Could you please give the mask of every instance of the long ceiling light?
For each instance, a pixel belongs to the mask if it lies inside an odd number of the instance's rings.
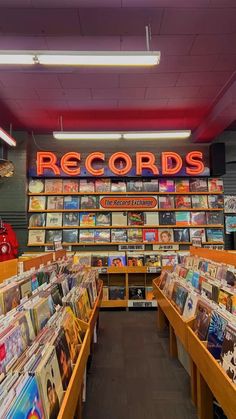
[[[0,138],[4,141],[9,145],[12,146],[16,146],[16,141],[4,130],[0,127]]]
[[[153,66],[159,64],[160,60],[160,51],[146,51],[140,52],[130,51],[126,52],[120,51],[116,52],[108,51],[91,51],[87,52],[65,51],[0,51],[0,65],[36,65],[79,66]]]
[[[118,140],[123,139],[128,140],[139,139],[146,140],[151,139],[155,140],[170,139],[185,139],[189,138],[191,134],[191,130],[181,130],[177,131],[171,130],[170,131],[144,132],[146,131],[140,132],[80,132],[71,132],[61,131],[53,132],[53,137],[58,140]]]

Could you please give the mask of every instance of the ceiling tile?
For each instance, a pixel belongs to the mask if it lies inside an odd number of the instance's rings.
[[[118,36],[111,37],[103,36],[51,36],[46,38],[47,47],[51,50],[55,50],[86,51],[119,51],[120,49],[120,37]]]
[[[138,100],[119,100],[118,102],[118,106],[119,108],[128,109],[132,108],[133,109],[161,109],[166,107],[168,103],[168,101],[167,99],[153,100],[147,100],[147,99],[142,101]]]
[[[164,34],[215,34],[232,33],[235,31],[236,9],[211,9],[197,8],[193,9],[189,8],[166,8],[165,10],[161,28],[161,33]]]
[[[178,87],[179,86],[215,86],[221,86],[227,81],[231,74],[228,72],[218,72],[214,71],[216,72],[196,72],[184,73],[180,74],[180,76],[177,82]]]
[[[33,7],[42,7],[49,8],[47,7],[54,8],[53,7],[57,8],[58,7],[63,8],[80,7],[84,7],[88,8],[93,7],[121,7],[121,0],[68,0],[49,0],[51,1],[45,0],[31,0]]]
[[[146,97],[148,99],[169,99],[194,98],[196,95],[199,89],[199,87],[183,87],[177,86],[179,87],[165,87],[151,88],[147,88]]]
[[[162,55],[181,55],[188,54],[190,50],[195,37],[194,35],[187,35],[177,36],[169,35],[171,36],[159,35],[153,35],[151,41],[151,49],[155,51],[156,50],[160,51]],[[143,33],[143,36],[123,36],[121,43],[121,50],[128,51],[135,50],[146,50],[146,42],[145,33]]]
[[[32,6],[31,1],[33,0],[1,0],[0,4],[0,8],[6,8],[4,7],[11,8],[19,7],[25,8],[30,7]]]
[[[161,8],[124,8],[116,9],[114,8],[94,9],[92,14],[90,9],[82,8],[79,11],[82,34],[86,36],[95,35],[103,36],[106,35],[112,36],[117,35],[141,35],[145,36],[145,25],[150,24],[152,28],[152,34],[159,33],[161,20],[162,10]]]
[[[66,34],[67,36],[71,34],[80,34],[80,28],[78,14],[74,9],[23,9],[6,9],[1,9],[0,18],[1,35],[8,34],[8,35],[17,34],[43,35]]]
[[[230,55],[220,54],[218,57],[218,59],[214,67],[214,70],[217,71],[235,71],[236,69],[236,54]]]
[[[25,87],[26,89],[31,88],[44,88],[48,89],[55,88],[61,88],[57,75],[49,74],[45,73],[45,74],[34,73],[28,74],[30,73],[18,73],[14,71],[8,72],[0,71],[0,81],[4,87]]]
[[[91,98],[91,93],[90,89],[36,89],[36,91],[40,99],[45,99],[49,100],[54,99],[65,99],[73,97],[77,97],[83,99],[87,99]]]
[[[132,75],[124,74],[120,75],[120,86],[123,87],[156,87],[173,86],[175,85],[179,75],[178,73],[159,73],[161,74],[153,75],[138,75],[140,74]]]
[[[232,33],[233,34],[224,34],[216,35],[218,34],[210,35],[197,35],[194,42],[191,50],[191,54],[196,55],[205,55],[214,54],[225,53],[229,52],[236,53],[236,34]]]
[[[145,94],[145,88],[116,88],[118,89],[112,88],[114,89],[92,89],[92,97],[95,99],[143,99]]]
[[[20,49],[24,50],[47,49],[47,46],[45,38],[40,36],[15,36],[1,35],[0,40],[0,49],[4,49],[2,50],[9,49],[16,50]]]
[[[0,87],[0,99],[25,99],[37,99],[37,94],[35,90],[31,88],[32,89],[27,89],[20,87],[14,87],[4,88]]]
[[[64,74],[58,76],[62,87],[65,88],[110,88],[119,86],[119,78],[118,74],[95,74],[97,75],[89,74]],[[1,76],[0,79],[1,82]]]
[[[122,6],[125,7],[140,7],[144,6],[149,7],[167,7],[165,8],[172,7],[205,7],[203,6],[208,7],[209,5],[209,1],[211,0],[122,0]]]
[[[218,86],[203,86],[199,88],[199,90],[196,95],[196,98],[202,98],[211,99],[213,100],[217,95],[220,90],[220,87]]]
[[[152,68],[152,72],[160,73],[173,72],[187,72],[194,71],[205,72],[213,69],[216,64],[218,60],[218,55],[200,56],[194,56],[190,55],[184,56],[170,55],[172,56],[161,56],[160,64],[157,66]]]
[[[68,102],[69,108],[73,110],[80,109],[84,110],[89,109],[109,109],[109,110],[118,108],[117,107],[117,100],[108,100],[110,99],[104,100],[93,100],[87,101],[89,100],[72,100],[68,99]]]

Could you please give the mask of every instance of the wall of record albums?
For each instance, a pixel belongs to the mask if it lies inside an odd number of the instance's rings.
[[[79,356],[84,336],[84,332],[80,326],[78,319],[88,322],[98,295],[98,286],[96,271],[82,268],[73,264],[71,259],[59,262],[54,262],[46,267],[27,272],[7,280],[1,284],[0,293],[1,329],[0,344],[1,348],[0,367],[0,418],[10,418],[27,417],[32,414],[36,417],[57,417],[76,362]]]
[[[134,244],[146,243],[151,250],[153,245],[168,244],[189,245],[194,237],[201,237],[203,244],[222,244],[224,240],[223,233],[223,181],[219,178],[177,178],[173,179],[159,178],[136,178],[127,180],[103,178],[94,179],[90,178],[82,179],[48,179],[30,178],[28,188],[29,202],[28,206],[29,218],[29,229],[28,246],[43,246],[53,244],[54,241],[61,241],[66,245],[80,246],[111,245],[116,246],[123,243]],[[124,204],[124,197],[128,199]]]

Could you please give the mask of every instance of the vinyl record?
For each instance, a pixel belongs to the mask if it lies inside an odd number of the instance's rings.
[[[31,179],[29,183],[29,192],[32,193],[40,193],[44,191],[44,182],[42,180],[38,179]]]

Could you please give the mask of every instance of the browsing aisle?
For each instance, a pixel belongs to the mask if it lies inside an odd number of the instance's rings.
[[[38,263],[54,257],[50,254],[18,262],[31,266],[30,270],[6,279],[0,284],[1,329],[0,340],[1,353],[0,366],[0,417],[4,418],[35,417],[47,419],[72,417],[76,411],[81,414],[82,395],[87,361],[93,346],[93,336],[98,317],[98,312],[102,291],[102,284],[97,277],[97,271],[83,268],[73,263],[73,259],[67,258],[53,262],[48,261],[47,265],[38,267]],[[9,264],[8,261],[1,264]]]
[[[160,277],[153,282],[154,290],[158,304],[158,330],[164,330],[167,320],[169,324],[170,342],[170,356],[175,357],[180,355],[182,344],[185,351],[189,354],[190,366],[192,400],[197,405],[200,418],[213,418],[213,398],[219,402],[228,418],[234,419],[236,409],[235,399],[236,391],[235,387],[236,379],[236,311],[235,307],[236,297],[236,255],[230,252],[192,248],[190,248],[190,256],[186,256],[181,264],[176,265],[172,271],[163,271]]]

